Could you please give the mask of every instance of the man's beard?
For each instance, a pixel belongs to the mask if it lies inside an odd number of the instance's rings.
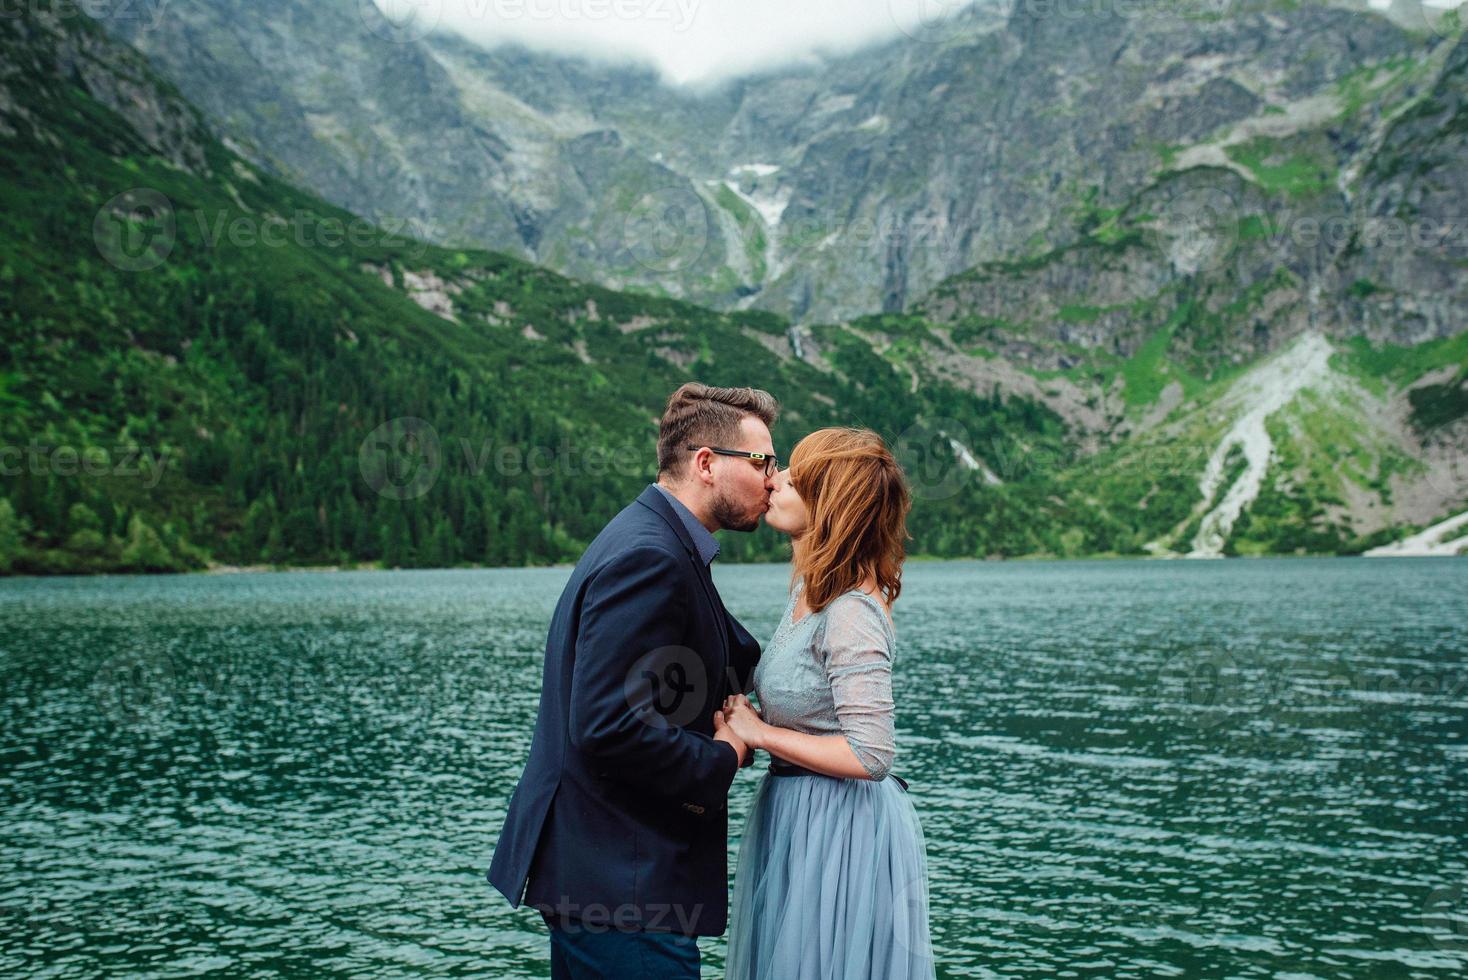
[[[722,493],[712,502],[711,513],[720,528],[746,532],[756,530],[759,522],[759,513],[755,514],[751,517],[743,511],[729,498]]]

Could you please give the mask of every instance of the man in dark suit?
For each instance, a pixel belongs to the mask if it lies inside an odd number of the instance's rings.
[[[728,692],[749,692],[760,649],[748,632],[723,608],[708,568],[718,551],[715,529],[754,530],[768,505],[776,464],[770,432],[779,406],[766,391],[688,384],[672,394],[658,428],[658,480],[611,520],[586,550],[565,587],[550,623],[538,716],[526,765],[512,797],[487,878],[512,904],[537,908],[551,931],[552,978],[616,979],[698,978],[699,956],[695,936],[723,934],[727,924],[727,793],[737,769],[750,763],[751,751],[733,733],[718,710]]]

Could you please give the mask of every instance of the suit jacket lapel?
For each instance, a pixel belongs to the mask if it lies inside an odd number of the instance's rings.
[[[722,693],[730,655],[730,640],[727,632],[726,613],[712,581],[710,569],[704,564],[690,535],[661,491],[654,485],[649,485],[637,499],[660,516],[673,530],[689,555],[696,570],[696,576],[714,615],[718,639],[717,657],[719,661],[714,682],[715,693]],[[716,700],[722,703],[722,696]]]
[[[698,562],[701,582],[712,607],[713,607],[726,661],[729,653],[730,643],[727,628],[726,616],[724,608],[716,587],[712,581],[710,568]]]

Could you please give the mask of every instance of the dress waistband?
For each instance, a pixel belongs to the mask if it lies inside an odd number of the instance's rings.
[[[842,778],[830,776],[778,758],[772,758],[769,767],[770,773],[775,776],[792,776],[807,775],[820,776],[824,778]],[[887,777],[894,780],[904,791],[908,791],[908,783],[902,778],[890,772]]]

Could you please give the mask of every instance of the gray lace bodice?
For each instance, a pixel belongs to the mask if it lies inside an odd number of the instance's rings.
[[[754,674],[754,692],[766,723],[815,735],[844,735],[871,779],[883,779],[890,771],[895,754],[892,666],[896,635],[878,599],[856,589],[839,596],[819,612],[809,613],[798,622],[791,621],[804,582],[799,580],[793,588],[782,620],[761,656]]]

